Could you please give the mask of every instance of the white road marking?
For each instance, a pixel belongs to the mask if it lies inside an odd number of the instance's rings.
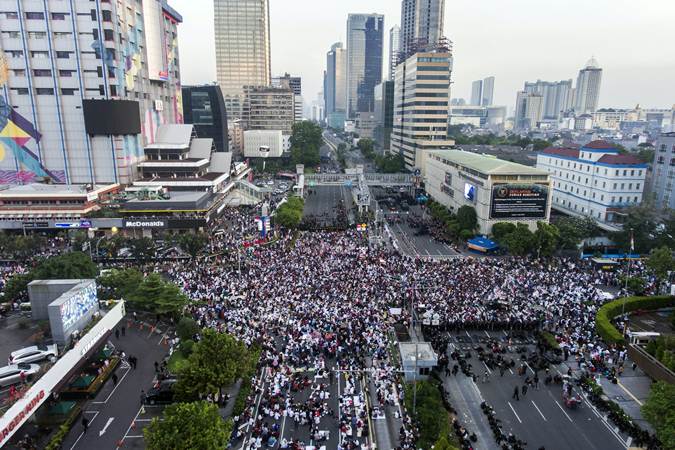
[[[522,420],[521,420],[513,407],[510,402],[507,402],[512,411],[519,422],[520,423],[522,424]]]
[[[73,450],[76,446],[77,444],[84,435],[84,432],[82,432],[78,437],[70,449],[71,450]],[[91,424],[97,416],[100,413],[98,412],[94,412],[94,416],[89,422],[89,424]],[[85,413],[92,413],[89,411],[85,411]]]
[[[484,364],[484,365],[488,373],[489,374],[493,373],[492,372],[484,361],[481,362]]]
[[[545,422],[546,421],[548,420],[546,418],[541,411],[537,406],[533,400],[531,400],[531,402],[536,409],[539,413]]]
[[[488,332],[484,330],[484,332],[488,338],[492,338],[491,337]]]
[[[574,422],[573,421],[569,415],[566,412],[563,408],[559,403],[557,400],[553,399],[554,403],[558,406],[563,413],[568,419],[570,422]]]
[[[104,401],[93,401],[92,404],[106,404],[112,396],[117,388],[119,387],[126,376],[127,376],[131,369],[130,368],[126,370],[126,371],[122,377],[114,387],[113,389]]]
[[[99,431],[99,437],[100,437],[105,434],[107,430],[110,425],[115,419],[114,417],[110,417],[107,421],[103,428]]]

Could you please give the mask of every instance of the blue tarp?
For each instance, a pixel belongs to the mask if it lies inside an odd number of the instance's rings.
[[[468,244],[469,248],[477,250],[486,252],[498,249],[499,248],[498,244],[491,240],[486,237],[479,237],[481,236],[468,240]]]

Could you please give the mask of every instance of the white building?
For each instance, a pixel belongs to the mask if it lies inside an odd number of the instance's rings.
[[[484,234],[490,234],[493,224],[501,222],[526,223],[531,230],[535,230],[538,221],[549,221],[551,202],[550,177],[546,171],[489,156],[456,150],[429,151],[425,157],[425,188],[433,199],[455,212],[462,206],[467,205],[475,208],[478,219],[479,231]]]
[[[603,141],[593,141],[580,148],[546,148],[537,157],[537,168],[549,172],[553,181],[553,192],[552,207],[562,212],[579,217],[587,216],[594,218],[603,229],[614,230],[618,228],[616,223],[627,207],[639,205],[642,201],[647,169],[647,165],[634,156],[619,153],[613,144]]]
[[[581,114],[592,113],[596,111],[598,107],[601,84],[602,76],[602,70],[599,66],[597,60],[591,58],[583,69],[579,71],[575,90],[576,96],[574,109],[577,114]]]
[[[400,25],[394,25],[389,32],[389,67],[388,80],[393,81],[395,77],[395,72],[399,57],[400,46],[401,30]]]
[[[8,72],[0,77],[0,117],[14,124],[3,131],[6,138],[0,145],[4,155],[0,159],[0,183],[14,184],[49,178],[54,183],[83,184],[131,183],[135,179],[138,162],[144,158],[143,146],[153,143],[158,126],[165,123],[183,123],[177,37],[177,27],[182,17],[162,0],[119,0],[112,2],[81,0],[64,1],[2,0],[0,4],[0,44]]]
[[[249,130],[244,132],[244,157],[263,157],[276,158],[281,157],[284,151],[284,140],[282,130]]]
[[[543,96],[538,93],[532,93],[524,91],[519,91],[517,94],[516,109],[515,107],[514,127],[519,130],[532,129],[537,128],[543,117]]]

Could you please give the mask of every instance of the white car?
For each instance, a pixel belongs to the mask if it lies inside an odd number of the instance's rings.
[[[23,372],[26,380],[39,372],[40,368],[39,364],[30,364],[23,363],[19,364],[9,365],[0,369],[0,387],[9,386],[18,383],[22,381],[21,373]]]
[[[8,364],[31,363],[41,361],[47,359],[51,361],[55,361],[58,355],[58,349],[56,344],[44,345],[31,346],[12,352],[9,357]]]

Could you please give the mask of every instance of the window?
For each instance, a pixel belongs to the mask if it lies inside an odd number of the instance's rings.
[[[623,197],[621,196],[619,196],[619,203],[622,203],[623,201]]]
[[[635,170],[631,170],[631,176],[634,176],[635,172]]]
[[[75,71],[73,70],[59,70],[59,76],[64,77],[72,77]]]
[[[614,203],[616,202],[616,197],[614,196],[612,196],[612,198],[611,202]]]
[[[620,171],[618,170],[616,170],[615,175],[615,176],[619,176],[620,175]]]
[[[616,190],[617,188],[617,183],[613,183],[613,190]]]
[[[627,170],[623,170],[623,176],[627,176]]]
[[[78,89],[64,88],[61,89],[61,94],[64,96],[73,96],[77,93]]]
[[[606,182],[603,181],[603,183],[602,187],[605,188],[606,188]]]
[[[47,35],[46,32],[28,32],[28,37],[31,39],[46,39]]]
[[[26,70],[24,69],[15,69],[12,71],[15,76],[20,77],[25,77],[26,75]]]
[[[633,187],[632,183],[629,183],[628,188],[630,190],[632,190],[632,185]]]
[[[56,57],[59,59],[69,59],[72,52],[64,51],[57,51],[56,53]]]
[[[621,190],[624,190],[625,188],[625,183],[621,183]]]
[[[54,89],[52,88],[36,88],[35,90],[37,95],[54,95]]]
[[[48,59],[49,55],[50,54],[46,51],[31,51],[31,57],[38,59]]]
[[[26,19],[29,20],[44,20],[44,14],[41,12],[26,12],[25,15]]]
[[[49,77],[52,75],[51,70],[47,69],[34,69],[33,71],[33,75],[36,77]]]
[[[90,10],[90,14],[92,22],[97,20],[97,14],[95,9],[91,9],[93,10]]]
[[[28,95],[29,93],[28,88],[12,88],[12,90],[16,92],[19,95]]]
[[[9,55],[10,57],[15,59],[18,58],[22,58],[23,56],[23,51],[21,50],[7,50],[9,51],[5,51],[5,54]]]
[[[4,18],[7,19],[15,20],[18,19],[18,14],[14,12],[4,12]]]
[[[638,184],[640,183],[636,184],[636,190],[640,190],[640,184]]]
[[[61,20],[65,20],[66,18],[67,13],[51,13],[51,16],[52,20],[56,21]]]
[[[93,29],[92,32],[93,36],[93,40],[95,41],[99,39],[98,29]],[[617,174],[618,176],[618,173]]]
[[[3,37],[6,37],[12,39],[17,39],[21,38],[21,33],[18,31],[3,31],[2,33]]]
[[[114,39],[114,35],[113,30],[107,29],[105,29],[104,32],[104,37],[105,41],[113,41]]]
[[[107,10],[103,10],[102,13],[102,15],[103,21],[107,22],[111,22],[112,20],[111,11]]]
[[[634,202],[637,203],[638,202],[638,198],[636,195],[634,198]]]
[[[601,195],[601,201],[604,201],[604,195]]]
[[[659,151],[662,152],[666,152],[666,146],[665,144],[661,144],[659,147]]]

